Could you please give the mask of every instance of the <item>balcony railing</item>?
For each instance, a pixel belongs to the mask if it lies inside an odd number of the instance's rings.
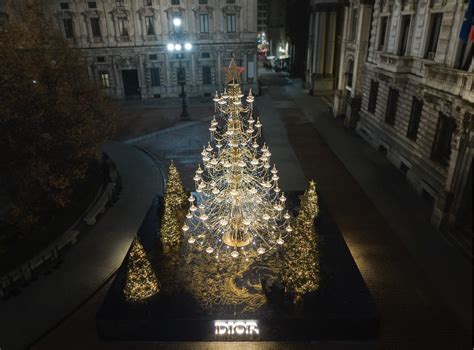
[[[405,56],[400,56],[384,53],[379,53],[378,68],[395,73],[408,73],[412,70],[413,58]]]
[[[424,84],[434,89],[440,90],[460,97],[474,104],[474,85],[473,83],[474,73],[472,73],[443,66],[435,64],[426,65]]]

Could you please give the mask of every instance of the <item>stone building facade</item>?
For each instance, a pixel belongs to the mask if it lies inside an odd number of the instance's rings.
[[[370,11],[363,1],[352,1],[345,14],[350,14],[351,9],[359,7],[358,32],[359,37],[356,41],[353,59],[355,69],[351,88],[356,98],[363,92],[357,126],[358,133],[381,152],[395,165],[418,192],[433,203],[432,224],[443,231],[470,254],[472,245],[472,170],[474,97],[472,43],[466,44],[459,39],[460,28],[467,8],[467,0],[376,0],[373,7],[372,21],[369,28],[366,23]],[[361,67],[359,62],[365,54],[364,43],[369,38],[365,67]],[[349,67],[342,65],[341,70],[348,72]],[[361,55],[357,55],[357,40],[359,44],[358,49]],[[371,29],[368,37],[366,29]],[[346,47],[346,63],[348,58]]]
[[[188,96],[209,96],[217,90],[223,90],[224,75],[222,68],[228,64],[231,57],[236,57],[236,62],[246,68],[241,80],[245,88],[256,87],[257,78],[257,0],[60,0],[56,0],[53,12],[53,17],[60,29],[71,43],[80,49],[88,65],[90,76],[101,82],[104,89],[109,95],[119,98],[142,99],[179,96],[178,71],[181,63],[184,70],[186,81],[186,92]],[[178,54],[167,51],[167,44],[173,41],[174,30],[173,19],[179,17],[182,21],[182,36],[184,41],[192,43],[193,47],[190,52],[185,52],[181,62]]]
[[[328,92],[332,93],[336,87],[340,54],[341,41],[344,19],[344,0],[310,0],[311,11],[310,15],[306,73],[306,83],[311,92],[320,93]]]
[[[356,128],[355,127],[359,119],[359,114],[364,86],[364,78],[368,48],[373,7],[374,0],[354,0],[346,2],[344,9],[344,24],[342,33],[340,60],[338,69],[337,84],[334,99],[334,112],[335,116],[344,118],[346,127]]]

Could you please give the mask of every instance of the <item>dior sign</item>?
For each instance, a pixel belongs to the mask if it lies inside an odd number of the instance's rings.
[[[259,330],[257,321],[253,320],[216,320],[214,322],[215,330],[215,334],[220,336],[229,335],[245,336],[250,335],[259,335]]]

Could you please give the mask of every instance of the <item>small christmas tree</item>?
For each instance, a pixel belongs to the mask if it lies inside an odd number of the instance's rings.
[[[288,291],[296,293],[296,301],[300,299],[303,294],[317,290],[319,286],[319,258],[316,235],[314,224],[314,218],[319,214],[318,199],[315,182],[311,181],[308,189],[305,193],[301,201],[301,209],[296,221],[295,229],[286,249],[284,259],[284,269],[282,275],[283,282]]]
[[[178,172],[172,160],[168,172],[168,182],[165,194],[164,203],[164,212],[161,225],[160,237],[163,247],[167,250],[169,247],[176,246],[180,243],[182,220],[183,214],[181,210],[187,202],[187,197],[185,192]]]
[[[166,204],[176,209],[181,209],[188,201],[188,197],[185,192],[179,173],[173,161],[171,161],[168,171],[168,181],[166,190],[165,194],[165,198]]]
[[[129,255],[127,276],[124,290],[124,294],[128,302],[141,302],[151,297],[159,292],[158,280],[154,272],[150,262],[143,247],[138,238],[135,238]]]

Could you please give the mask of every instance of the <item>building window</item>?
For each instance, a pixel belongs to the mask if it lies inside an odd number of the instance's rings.
[[[346,74],[346,79],[347,77],[346,84],[346,88],[351,89],[352,89],[353,81],[353,75],[354,65],[352,60],[350,60],[348,66]]]
[[[180,5],[180,0],[171,0],[171,5]]]
[[[199,16],[200,32],[203,33],[209,33],[209,15],[207,14],[200,14]]]
[[[125,5],[124,0],[116,0],[115,2],[117,7],[124,7]]]
[[[203,52],[205,53],[201,53],[203,54],[201,55],[203,59],[209,59],[210,57],[210,53],[208,52]]]
[[[128,30],[127,19],[123,17],[119,17],[118,20],[117,24],[118,24],[119,35],[123,37],[128,37]]]
[[[375,114],[376,106],[378,91],[379,84],[377,81],[371,80],[370,90],[369,95],[368,107],[368,111]]]
[[[63,3],[65,2],[61,3],[60,4],[60,8],[63,10],[68,10],[69,8],[69,3]]]
[[[66,38],[73,38],[74,36],[74,32],[72,19],[70,18],[64,18],[63,21],[64,30]]]
[[[105,57],[103,56],[98,56],[97,58],[97,62],[102,63],[106,62],[105,61]]]
[[[397,108],[399,92],[398,90],[391,88],[389,90],[387,105],[385,119],[385,123],[386,123],[393,126],[395,123]]]
[[[97,6],[96,2],[88,2],[88,8],[92,9],[96,9],[97,7]]]
[[[90,19],[91,28],[92,32],[92,36],[96,38],[100,38],[101,36],[100,19],[96,17]]]
[[[351,41],[355,41],[357,37],[358,18],[358,9],[356,8],[355,7],[352,11],[352,17],[351,28],[350,39]]]
[[[156,54],[153,54],[149,55],[149,60],[151,61],[155,61],[157,60],[157,56]]]
[[[464,42],[460,40],[459,42],[460,46],[458,50],[458,54],[455,66],[455,68],[466,71],[468,71],[470,66],[472,63],[474,55],[474,45],[470,42]]]
[[[152,0],[144,0],[144,2],[143,0],[144,6],[152,6]]]
[[[178,67],[177,70],[177,80],[178,84],[182,84],[186,82],[186,75],[185,68],[183,67]]]
[[[438,44],[440,31],[442,20],[443,14],[441,13],[432,14],[430,26],[430,30],[428,31],[429,35],[426,48],[425,59],[434,60]]]
[[[147,35],[155,35],[154,21],[154,17],[152,16],[148,16],[144,18],[146,19],[145,20],[146,24]]]
[[[230,33],[235,33],[236,31],[236,15],[234,14],[228,14],[227,17],[227,32]]]
[[[405,15],[403,16],[402,17],[401,28],[400,37],[400,41],[398,53],[399,56],[405,56],[407,53],[409,34],[410,29],[411,17],[410,15]]]
[[[211,85],[212,83],[211,71],[211,67],[207,66],[203,66],[202,68],[203,80],[203,85]]]
[[[199,0],[199,4],[202,5],[207,5],[208,4],[208,0]]]
[[[453,118],[450,118],[442,113],[440,113],[439,116],[438,123],[434,140],[431,155],[431,159],[437,162],[446,167],[448,165],[451,152],[451,147],[452,135],[454,131],[455,127],[455,122]]]
[[[235,0],[227,0],[227,4],[235,4]]]
[[[100,78],[101,84],[103,88],[109,88],[110,86],[109,73],[104,71],[101,71],[100,74]]]
[[[388,19],[388,18],[389,17],[385,16],[381,18],[381,25],[379,35],[379,41],[378,50],[382,51],[385,50],[387,33]]]
[[[413,97],[412,105],[409,123],[407,133],[407,137],[412,140],[416,142],[420,122],[423,108],[423,101],[415,97]]]
[[[151,86],[159,86],[161,85],[160,78],[160,69],[158,68],[152,68],[150,69],[151,79]]]

